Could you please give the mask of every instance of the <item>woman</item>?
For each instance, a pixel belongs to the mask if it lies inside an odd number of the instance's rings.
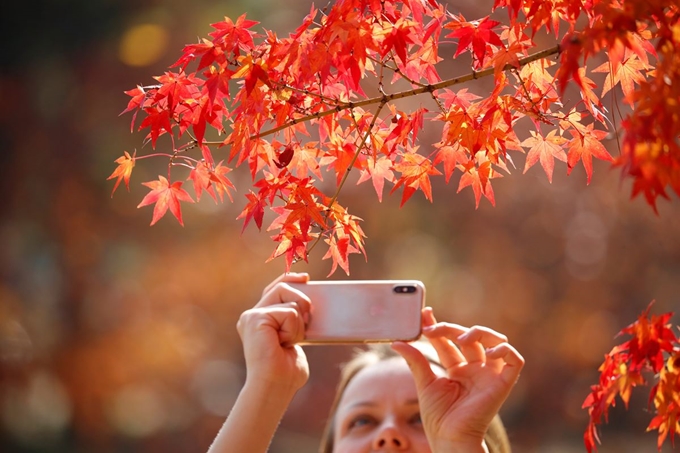
[[[373,345],[366,351],[359,352],[352,360],[343,367],[341,377],[321,443],[320,453],[329,453],[348,450],[343,448],[355,439],[368,435],[371,439],[384,447],[390,446],[399,447],[403,450],[414,449],[410,440],[404,438],[403,431],[408,432],[413,426],[414,434],[422,434],[422,425],[418,405],[413,403],[416,392],[411,373],[400,355],[386,344]],[[495,416],[485,434],[484,441],[490,453],[510,453],[510,446],[505,429],[499,417]],[[443,375],[443,368],[431,344],[423,342],[413,343],[433,365],[434,372]],[[395,424],[402,423],[401,429],[391,429],[388,423],[380,427],[380,422],[388,418],[390,414],[385,411],[385,403],[389,402],[396,395],[397,408]],[[358,388],[360,400],[370,403],[352,410],[352,399]],[[373,388],[365,379],[366,374],[375,376]],[[400,398],[398,391],[405,391],[408,395]],[[401,408],[398,402],[403,402]]]
[[[337,396],[322,450],[335,453],[361,453],[375,451],[409,451],[419,453],[492,453],[484,439],[500,408],[512,389],[524,364],[522,356],[508,343],[505,336],[484,327],[465,328],[454,324],[437,323],[429,307],[423,310],[423,336],[429,340],[438,357],[434,364],[418,345],[396,342],[391,347],[399,355],[346,372],[346,383]],[[247,372],[246,381],[229,416],[210,448],[209,453],[235,452],[252,453],[265,452],[285,411],[295,394],[307,382],[309,370],[305,355],[298,343],[303,339],[312,301],[287,283],[308,281],[308,274],[283,274],[266,288],[259,303],[241,315],[237,327],[243,343]]]

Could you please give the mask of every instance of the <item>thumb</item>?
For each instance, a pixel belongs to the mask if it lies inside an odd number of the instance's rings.
[[[419,392],[423,390],[433,382],[437,378],[431,367],[430,363],[421,351],[411,345],[404,342],[394,342],[391,348],[401,355],[406,361],[414,377],[416,387]]]

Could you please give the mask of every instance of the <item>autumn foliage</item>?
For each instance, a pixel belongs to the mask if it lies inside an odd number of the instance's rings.
[[[594,158],[612,162],[633,180],[633,196],[642,193],[655,210],[657,197],[667,197],[668,187],[680,193],[680,61],[680,11],[675,0],[495,0],[492,16],[469,20],[433,0],[340,0],[322,11],[314,7],[296,30],[285,39],[266,29],[262,35],[252,30],[257,23],[242,17],[213,24],[209,38],[186,46],[177,62],[151,86],[139,86],[126,93],[132,97],[124,112],[132,112],[133,130],[138,116],[153,149],[162,135],[170,136],[165,152],[121,157],[111,177],[128,185],[133,167],[139,159],[162,156],[169,160],[167,176],[144,184],[152,190],[138,206],[155,204],[152,225],[169,210],[182,224],[181,203],[195,201],[182,185],[191,179],[196,200],[206,191],[215,201],[235,189],[227,174],[236,166],[246,163],[255,182],[245,194],[249,202],[239,217],[262,228],[265,208],[277,215],[267,228],[277,245],[272,257],[285,256],[287,268],[296,260],[306,260],[310,249],[323,239],[327,247],[326,257],[349,273],[348,254],[364,252],[364,238],[358,218],[338,203],[338,196],[352,168],[359,173],[358,183],[371,181],[380,201],[386,183],[402,193],[402,205],[418,190],[432,202],[431,177],[459,175],[458,191],[471,187],[478,207],[482,195],[495,204],[492,180],[514,168],[512,153],[527,153],[523,172],[539,162],[551,181],[556,159],[567,163],[567,174],[581,161],[590,183]],[[440,47],[452,44],[453,56],[472,72],[452,78],[440,73]],[[617,88],[632,111],[622,120],[604,107],[600,97]],[[494,78],[494,90],[482,95],[454,86],[486,76]],[[422,145],[417,138],[426,121],[439,126],[439,141]],[[623,130],[619,157],[614,160],[601,141],[607,137],[616,136]],[[398,99],[422,96],[433,106],[402,110]],[[562,42],[539,51],[533,38],[546,31]],[[323,193],[318,184],[326,173],[336,178],[335,192]],[[521,137],[515,131],[525,118],[532,127],[529,136]],[[580,95],[570,100],[564,92],[572,80]],[[605,73],[601,90],[592,80],[593,74]]]
[[[650,411],[654,414],[646,430],[658,430],[658,445],[659,451],[668,436],[674,446],[674,436],[680,433],[680,343],[669,321],[673,313],[667,313],[660,316],[650,314],[652,303],[646,311],[639,316],[638,320],[621,331],[619,335],[627,335],[633,337],[615,347],[605,356],[605,360],[599,368],[600,373],[599,384],[591,386],[591,392],[583,403],[583,408],[587,408],[590,420],[585,433],[584,439],[588,452],[595,451],[599,440],[596,426],[607,420],[609,408],[615,406],[617,395],[627,408],[634,387],[648,384],[645,375],[652,377],[656,382],[652,387],[649,397]]]

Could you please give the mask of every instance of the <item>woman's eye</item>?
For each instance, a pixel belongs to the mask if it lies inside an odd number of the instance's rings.
[[[349,427],[350,429],[355,428],[361,427],[373,424],[375,420],[371,417],[366,415],[359,415],[361,416],[354,417],[350,422]]]
[[[416,413],[411,419],[411,423],[420,424],[422,424],[421,416],[420,413]]]

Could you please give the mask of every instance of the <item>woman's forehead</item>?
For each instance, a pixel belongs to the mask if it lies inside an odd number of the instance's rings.
[[[341,406],[351,405],[363,402],[378,401],[390,396],[412,397],[416,395],[416,389],[414,380],[406,361],[400,357],[395,357],[369,365],[359,371],[350,381],[344,391],[340,402]]]

